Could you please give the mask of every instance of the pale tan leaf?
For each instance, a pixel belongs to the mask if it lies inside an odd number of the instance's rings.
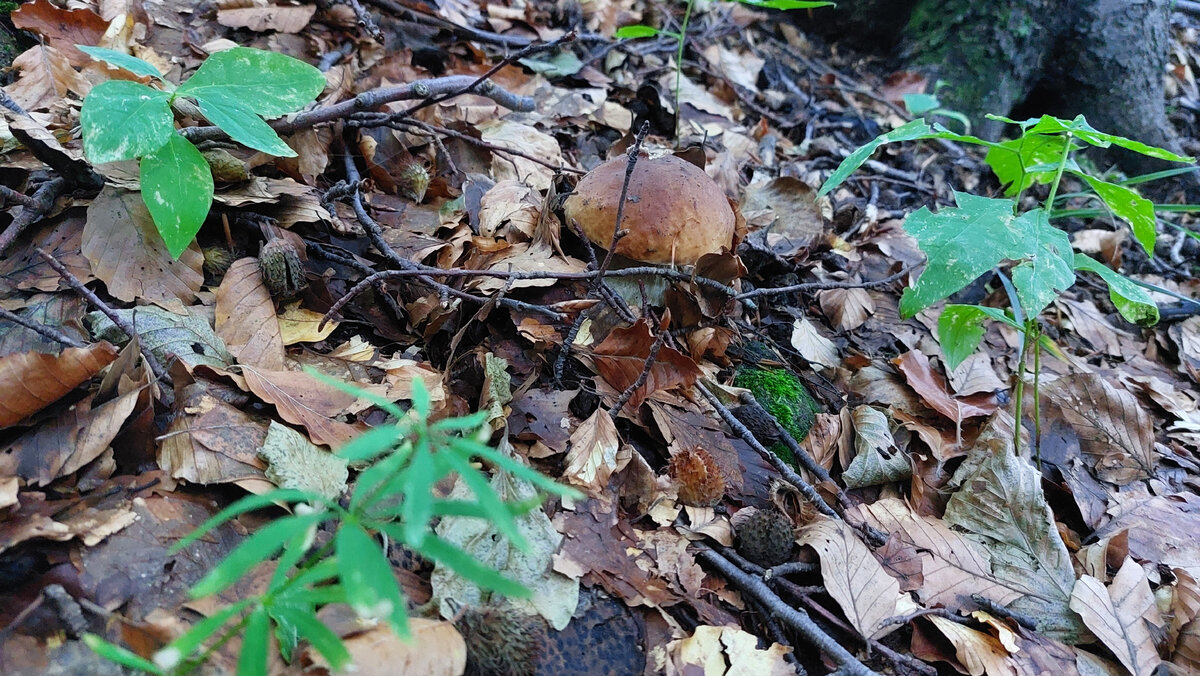
[[[217,484],[262,477],[264,464],[258,457],[258,451],[266,437],[266,424],[211,394],[198,383],[184,389],[183,394],[177,402],[177,414],[173,417],[159,448],[157,458],[159,466],[168,476],[200,484]]]
[[[999,391],[1009,389],[1009,385],[997,376],[990,357],[982,352],[975,352],[967,358],[948,374],[950,383],[955,393],[961,396],[983,393],[988,394]]]
[[[900,626],[894,624],[880,633],[884,620],[896,615],[896,601],[900,594],[898,581],[889,575],[853,529],[843,521],[823,518],[802,529],[797,541],[801,544],[813,547],[820,557],[822,581],[849,621],[864,638],[878,638]]]
[[[1077,617],[1068,609],[1075,580],[1074,568],[1041,488],[1041,475],[1028,459],[1015,456],[1008,444],[1000,444],[994,450],[985,446],[976,446],[974,454],[986,454],[981,462],[966,461],[952,482],[962,487],[950,497],[946,507],[945,521],[966,531],[967,537],[987,547],[991,555],[992,574],[998,579],[1029,587],[1033,592],[1015,601],[1009,606],[1038,620],[1040,633],[1069,642],[1078,638],[1082,628]]]
[[[117,349],[109,342],[101,341],[83,348],[67,348],[57,355],[34,352],[17,353],[0,357],[0,390],[5,393],[0,399],[0,428],[11,426],[51,404],[94,376],[117,357]]]
[[[203,255],[194,241],[177,260],[172,257],[155,226],[140,194],[106,185],[88,207],[82,242],[82,252],[91,263],[94,275],[105,282],[108,293],[125,302],[178,300],[190,304],[203,284]]]
[[[668,657],[667,673],[716,675],[733,674],[753,674],[757,676],[789,676],[796,673],[795,669],[783,659],[788,649],[778,644],[773,644],[766,650],[758,650],[756,637],[737,627],[702,625],[696,628],[690,637],[674,640],[667,645]]]
[[[263,281],[257,258],[242,258],[231,264],[216,293],[215,328],[217,334],[240,363],[271,371],[283,370],[286,362],[281,330],[275,312],[274,302]]]
[[[524,154],[536,157],[553,166],[566,166],[558,141],[553,137],[525,124],[505,120],[491,119],[476,126],[483,141],[505,148],[519,149]],[[497,152],[492,155],[492,176],[497,181],[514,180],[528,185],[536,190],[543,191],[551,187],[554,177],[555,170],[526,158]]]
[[[21,73],[16,81],[4,88],[14,101],[27,111],[45,110],[65,97],[70,91],[82,98],[90,89],[91,83],[73,68],[69,58],[62,52],[48,45],[36,45],[15,58],[11,65]]]
[[[233,28],[245,28],[257,32],[274,31],[282,33],[298,33],[306,27],[316,11],[316,5],[251,7],[226,9],[218,10],[217,21],[221,25]]]
[[[303,308],[299,301],[286,306],[283,313],[277,316],[282,341],[284,346],[307,342],[317,342],[327,339],[341,323],[331,320],[321,326],[323,314]],[[371,353],[375,349],[371,346],[368,346]]]
[[[605,488],[611,475],[617,470],[617,462],[620,439],[613,420],[603,408],[598,408],[590,417],[582,422],[571,435],[569,448],[566,457],[566,468],[563,476],[570,483],[584,489],[593,494],[597,494]]]
[[[990,415],[997,409],[998,405],[994,397],[977,394],[965,397],[956,396],[950,392],[941,374],[934,371],[928,358],[919,350],[911,350],[892,360],[899,368],[909,385],[918,393],[924,403],[952,421],[959,422],[967,418]]]
[[[814,200],[814,189],[799,179],[791,176],[783,176],[753,183],[745,188],[741,211],[749,225],[766,231],[767,235],[753,234],[754,241],[764,238],[770,247],[783,252],[792,252],[812,245],[824,236],[825,223],[818,205]]]
[[[883,412],[868,405],[860,405],[851,412],[854,430],[855,457],[846,468],[843,477],[847,487],[855,488],[899,481],[912,476],[912,469],[908,457],[897,448],[891,432],[889,420]]]
[[[1085,624],[1134,676],[1151,676],[1162,662],[1154,644],[1149,617],[1158,618],[1154,598],[1141,566],[1128,556],[1108,589],[1096,578],[1084,575],[1076,582],[1070,606],[1081,615]]]
[[[857,507],[869,521],[886,532],[895,533],[903,544],[915,547],[921,554],[924,586],[919,592],[921,600],[927,605],[941,604],[951,608],[959,608],[970,603],[970,594],[979,594],[1003,605],[1036,591],[1021,580],[1000,580],[993,575],[991,557],[987,549],[953,529],[944,521],[914,514],[903,501],[889,498]]]
[[[1155,462],[1154,441],[1154,427],[1148,414],[1130,392],[1108,382],[1096,373],[1075,373],[1060,378],[1041,390],[1058,408],[1064,420],[1073,427],[1079,436],[1081,448],[1089,465],[1100,479],[1122,486],[1136,480],[1149,478],[1153,475]]]
[[[1014,676],[1016,672],[1015,666],[1008,661],[1008,654],[998,640],[990,635],[962,625],[942,617],[930,616],[930,621],[954,646],[957,659],[971,676]]]
[[[463,673],[466,663],[466,646],[462,637],[451,622],[415,617],[408,620],[411,639],[402,639],[386,624],[353,633],[343,639],[354,666],[353,673],[357,676],[390,676],[396,674],[421,674],[425,676],[457,676]],[[310,646],[305,649],[305,656],[316,665],[328,669],[329,665],[319,651]]]
[[[305,427],[315,443],[328,445],[335,449],[363,432],[361,425],[351,425],[332,418],[337,415],[344,413],[354,401],[355,397],[321,381],[306,372],[260,370],[249,366],[243,366],[242,371],[247,387],[260,398],[269,403],[274,404],[280,415],[285,421]]]
[[[348,473],[346,460],[313,444],[303,435],[293,429],[272,420],[269,424],[267,435],[258,454],[269,463],[265,473],[266,477],[277,486],[284,489],[294,489],[321,495],[330,500],[336,500],[346,488]]]
[[[837,348],[832,341],[820,334],[812,323],[806,319],[799,318],[794,321],[790,344],[806,359],[816,365],[826,368],[836,368],[841,362]]]
[[[1076,301],[1065,298],[1059,298],[1055,302],[1065,313],[1070,320],[1069,327],[1085,340],[1097,351],[1110,356],[1123,356],[1128,350],[1128,346],[1136,337],[1129,332],[1122,330],[1112,324],[1090,299]]]
[[[865,289],[857,288],[847,289],[830,289],[819,291],[817,295],[822,311],[837,328],[844,331],[851,331],[862,325],[875,311],[874,301]]]

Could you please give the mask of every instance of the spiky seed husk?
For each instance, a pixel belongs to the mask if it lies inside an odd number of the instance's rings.
[[[765,568],[776,566],[790,560],[794,541],[793,523],[786,515],[772,509],[757,509],[743,519],[734,519],[735,539],[735,550],[747,559]]]
[[[678,494],[679,502],[687,506],[700,507],[713,507],[721,501],[725,490],[725,480],[712,456],[707,451],[698,448],[686,449],[674,455],[668,466],[668,474],[675,479],[678,485]]]

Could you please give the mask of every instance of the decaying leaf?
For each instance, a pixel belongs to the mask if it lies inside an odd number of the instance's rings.
[[[1081,615],[1085,624],[1134,676],[1151,676],[1161,663],[1152,634],[1154,628],[1161,627],[1162,622],[1143,570],[1132,558],[1127,558],[1107,589],[1098,579],[1084,574],[1076,583],[1070,606]]]
[[[898,581],[887,573],[853,529],[842,520],[823,518],[802,529],[797,541],[813,547],[820,557],[823,583],[856,630],[865,638],[878,638],[895,629],[900,625],[883,626],[883,621],[897,614],[896,601],[900,594]]]
[[[1153,427],[1146,412],[1131,393],[1092,373],[1078,373],[1065,376],[1042,388],[1042,392],[1060,409],[1062,417],[1079,433],[1081,447],[1089,464],[1101,479],[1122,486],[1136,480],[1148,478],[1153,475],[1155,460]]]
[[[96,374],[117,357],[117,350],[112,344],[102,341],[83,348],[68,348],[57,356],[38,352],[27,352],[0,357],[0,389],[6,393],[0,400],[0,428],[11,426],[56,401]]]
[[[563,476],[572,484],[580,487],[592,494],[597,494],[605,488],[611,475],[619,469],[618,462],[620,439],[615,425],[611,417],[602,409],[597,409],[590,417],[579,424],[571,435],[569,441],[570,445],[566,457],[567,466]]]

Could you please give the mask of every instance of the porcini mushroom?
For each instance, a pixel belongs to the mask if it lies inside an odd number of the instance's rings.
[[[723,191],[704,171],[688,161],[669,155],[657,158],[639,157],[630,180],[621,227],[629,232],[617,244],[615,253],[637,261],[660,264],[694,265],[701,256],[732,249],[735,229],[735,215]],[[574,191],[563,203],[567,221],[574,220],[593,243],[604,248],[611,245],[628,158],[623,155],[598,166],[582,178]]]

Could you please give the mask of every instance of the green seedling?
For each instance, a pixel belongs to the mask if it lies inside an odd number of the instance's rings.
[[[340,448],[336,454],[359,471],[347,502],[296,490],[281,489],[240,499],[204,523],[172,548],[172,553],[181,551],[218,526],[244,513],[287,504],[292,513],[273,520],[246,539],[189,591],[194,599],[221,593],[265,564],[273,567],[266,591],[217,611],[147,659],[93,634],[84,639],[97,653],[124,666],[149,673],[176,676],[194,671],[222,644],[240,634],[243,642],[237,671],[240,676],[266,675],[272,633],[285,660],[292,661],[302,639],[322,655],[336,672],[347,666],[350,656],[342,640],[316,616],[321,607],[335,603],[346,604],[363,620],[386,622],[401,638],[409,636],[406,601],[387,557],[385,543],[392,540],[482,587],[510,597],[527,598],[530,591],[496,572],[435,533],[432,524],[443,517],[456,516],[485,520],[517,547],[528,546],[518,529],[517,517],[541,506],[541,498],[504,502],[474,463],[478,461],[548,494],[580,499],[580,493],[557,483],[483,441],[491,437],[487,410],[468,416],[431,421],[431,400],[420,379],[413,380],[412,407],[408,412],[372,394],[323,377],[326,382],[371,401],[392,416],[394,422],[375,427]],[[434,486],[456,479],[472,489],[474,500],[446,499]],[[322,525],[333,534],[323,546],[314,546],[315,531]]]
[[[1021,133],[1014,139],[997,143],[954,132],[920,118],[874,139],[848,156],[819,189],[818,197],[828,194],[868,159],[875,150],[888,143],[928,139],[943,139],[988,147],[986,161],[1005,188],[1004,197],[994,198],[955,192],[956,205],[933,212],[925,207],[909,215],[903,228],[917,239],[929,262],[913,286],[903,291],[899,314],[906,319],[952,295],[986,274],[1008,267],[1008,275],[999,274],[1010,300],[1008,310],[976,305],[947,304],[938,321],[938,334],[949,370],[953,370],[980,345],[985,320],[1002,321],[1022,335],[1015,394],[1016,419],[1021,420],[1022,395],[1028,363],[1032,358],[1035,439],[1041,438],[1037,391],[1041,349],[1058,350],[1041,331],[1038,315],[1076,280],[1076,271],[1095,273],[1107,286],[1115,308],[1128,321],[1148,327],[1159,320],[1159,310],[1148,292],[1139,284],[1074,249],[1066,233],[1050,223],[1065,212],[1054,212],[1062,179],[1067,174],[1077,176],[1106,210],[1129,225],[1137,242],[1153,257],[1157,232],[1155,206],[1126,185],[1103,180],[1083,170],[1073,155],[1084,148],[1116,146],[1162,160],[1192,163],[1194,159],[1094,129],[1082,115],[1068,121],[1050,116],[1021,121],[995,116],[988,117],[1016,126]],[[1047,197],[1036,206],[1022,212],[1020,196],[1036,184],[1050,185]],[[1020,425],[1014,434],[1014,448],[1019,449]]]
[[[694,8],[695,0],[687,0],[684,15],[678,32],[665,30],[642,24],[629,25],[618,28],[613,35],[619,39],[630,39],[666,36],[676,40],[676,74],[674,95],[676,108],[676,123],[675,136],[679,135],[681,77],[683,53],[690,19]],[[760,9],[789,10],[804,9],[835,5],[836,3],[828,1],[802,0],[736,0],[745,5]]]
[[[138,160],[143,199],[170,253],[177,259],[194,238],[209,213],[214,193],[214,183],[208,163],[198,149],[176,130],[173,106],[180,98],[194,100],[205,117],[239,143],[272,155],[290,157],[297,155],[264,120],[297,111],[315,99],[325,86],[324,75],[313,66],[284,55],[239,46],[210,56],[189,79],[178,87],[166,80],[154,65],[131,55],[104,48],[77,46],[82,52],[151,81],[153,86],[125,80],[110,80],[93,87],[84,100],[80,117],[86,158],[94,164]]]

